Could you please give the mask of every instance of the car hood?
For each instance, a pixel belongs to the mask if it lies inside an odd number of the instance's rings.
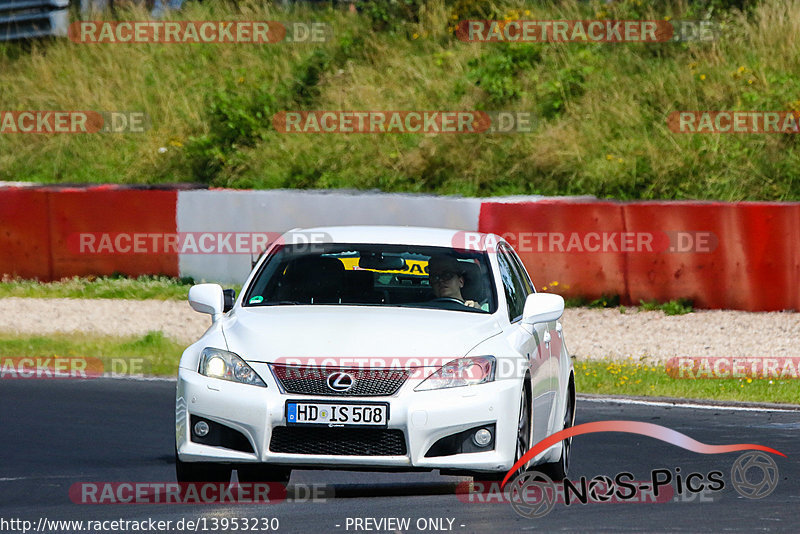
[[[388,308],[349,306],[281,306],[240,308],[225,320],[223,328],[229,349],[247,361],[258,362],[279,362],[287,358],[333,358],[458,357],[464,356],[476,345],[501,332],[500,326],[490,314],[410,308]]]

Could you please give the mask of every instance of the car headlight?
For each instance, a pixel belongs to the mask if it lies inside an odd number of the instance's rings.
[[[456,359],[446,364],[426,378],[420,385],[416,387],[414,391],[425,391],[480,384],[493,381],[495,377],[495,369],[496,359],[492,356],[481,356]]]
[[[199,373],[209,377],[236,382],[264,387],[266,387],[265,383],[257,373],[242,359],[234,353],[215,348],[207,347],[201,353],[198,371]]]

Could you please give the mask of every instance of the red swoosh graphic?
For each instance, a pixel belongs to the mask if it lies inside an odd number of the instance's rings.
[[[609,432],[618,432],[638,434],[658,439],[700,454],[717,454],[745,450],[758,450],[775,454],[786,457],[786,455],[774,449],[762,445],[752,444],[708,445],[695,440],[684,434],[663,426],[644,422],[619,420],[621,421],[602,421],[582,424],[565,429],[542,440],[536,444],[519,460],[511,468],[501,483],[503,488],[514,472],[537,455],[551,446],[567,438],[590,433]]]

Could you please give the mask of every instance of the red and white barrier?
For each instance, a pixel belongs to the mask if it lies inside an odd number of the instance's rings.
[[[478,230],[482,232],[492,232],[502,236],[516,249],[533,280],[539,287],[557,281],[559,286],[552,290],[562,293],[565,285],[570,295],[626,295],[625,260],[626,256],[614,240],[624,229],[621,204],[601,201],[570,201],[542,200],[537,202],[509,203],[485,201],[482,206]]]
[[[242,246],[260,249],[255,236],[277,235],[291,228],[355,224],[445,227],[469,231],[495,232],[513,243],[538,287],[558,281],[556,291],[566,296],[620,295],[622,303],[690,297],[698,307],[750,310],[800,309],[800,203],[642,202],[616,202],[577,198],[550,198],[478,199],[397,194],[275,190],[262,191],[178,189],[147,189],[105,185],[82,187],[0,186],[0,274],[51,280],[73,275],[160,274],[223,282],[242,282],[249,271],[251,255],[241,251]]]
[[[108,275],[116,273],[131,275],[152,274],[179,275],[177,255],[168,253],[122,254],[100,247],[101,243],[81,243],[80,235],[86,233],[114,236],[122,234],[163,234],[176,232],[177,190],[152,190],[103,185],[83,188],[37,187],[0,187],[0,273],[13,276],[50,280],[77,275]]]

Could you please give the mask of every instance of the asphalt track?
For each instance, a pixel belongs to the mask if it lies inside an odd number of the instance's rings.
[[[174,382],[99,379],[82,381],[60,380],[0,380],[0,520],[27,519],[37,524],[40,518],[51,520],[169,520],[174,521],[230,517],[279,518],[279,532],[329,533],[395,531],[386,529],[354,530],[355,518],[410,518],[408,531],[482,533],[515,531],[700,532],[800,531],[800,439],[800,412],[734,411],[723,408],[705,409],[578,401],[577,423],[624,419],[660,424],[708,444],[758,443],[786,453],[786,458],[773,456],[779,468],[779,482],[774,492],[758,501],[741,497],[731,486],[731,466],[741,453],[700,455],[650,437],[616,433],[589,434],[575,438],[570,480],[629,471],[639,480],[649,480],[653,469],[681,469],[680,473],[722,471],[725,488],[707,496],[684,494],[664,503],[619,503],[557,504],[547,516],[533,520],[516,514],[508,502],[468,502],[470,496],[454,494],[460,479],[432,473],[374,473],[319,471],[295,471],[288,492],[296,495],[312,485],[324,485],[330,497],[321,502],[287,501],[274,504],[168,504],[85,505],[71,502],[68,491],[74,483],[115,481],[174,482],[173,453]],[[444,518],[443,527],[431,529],[427,518]],[[9,522],[1,530],[15,532]]]

